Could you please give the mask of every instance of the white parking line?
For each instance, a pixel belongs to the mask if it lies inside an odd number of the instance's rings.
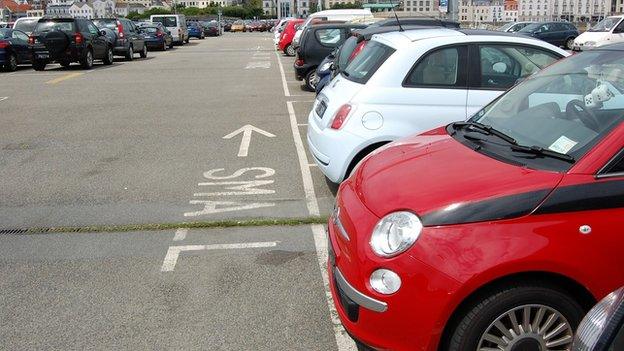
[[[277,58],[278,64],[280,70],[282,82],[284,93],[285,96],[287,97],[291,96],[289,90],[288,85],[286,81],[284,70],[279,54],[278,55],[276,51],[275,54]]]
[[[0,97],[0,102],[8,99],[8,97]]]
[[[174,270],[180,253],[186,251],[218,250],[235,249],[260,248],[274,247],[278,244],[275,240],[272,242],[261,242],[243,243],[225,244],[203,245],[170,246],[162,264],[161,271],[164,272],[169,272]]]
[[[176,230],[173,240],[174,241],[181,241],[185,239],[188,232],[188,229],[184,228],[179,228],[181,229]]]

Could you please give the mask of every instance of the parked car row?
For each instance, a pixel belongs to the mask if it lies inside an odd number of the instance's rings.
[[[575,40],[579,35],[579,31],[572,23],[560,21],[558,22],[513,22],[505,24],[498,30],[509,33],[515,33],[532,37],[543,40],[551,44],[571,50],[575,48]]]
[[[137,56],[146,58],[149,50],[166,50],[189,42],[191,37],[202,39],[207,35],[216,36],[221,34],[216,22],[187,22],[184,15],[175,15],[152,15],[149,22],[134,22],[125,18],[101,18],[92,20],[78,18],[46,17],[36,17],[20,18],[9,28],[0,28],[0,67],[8,71],[13,71],[23,64],[32,65],[35,70],[44,70],[49,63],[58,63],[62,66],[66,67],[73,63],[79,63],[82,67],[87,69],[93,66],[95,60],[107,65],[113,64],[114,56],[122,56],[129,62]]]
[[[238,20],[233,22],[226,31],[235,32],[264,32],[272,30],[278,22],[277,20],[260,20],[256,21],[248,20]]]
[[[539,35],[510,35],[502,32],[459,29],[447,24],[370,26],[366,28],[350,23],[309,24],[302,33],[293,64],[296,78],[321,85],[308,117],[307,144],[314,161],[330,182],[339,183],[334,210],[328,221],[328,271],[331,291],[341,322],[360,350],[593,350],[620,350],[623,346],[624,277],[623,242],[619,230],[624,208],[624,43],[600,47],[573,55],[559,46],[569,46],[569,38],[564,35],[549,39],[545,32],[556,27],[544,23],[525,26]],[[283,41],[289,26],[302,25],[299,20],[289,19],[277,25],[276,48],[288,54]],[[309,67],[316,65],[315,78],[310,79]],[[604,297],[584,320],[584,315]]]

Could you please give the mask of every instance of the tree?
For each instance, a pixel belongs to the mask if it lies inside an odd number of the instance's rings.
[[[315,2],[311,2],[309,8],[309,12],[310,14],[314,13],[318,11],[318,4]]]
[[[358,1],[353,2],[355,3],[347,3],[343,4],[339,3],[334,3],[331,7],[331,9],[357,9],[362,8],[362,3]]]

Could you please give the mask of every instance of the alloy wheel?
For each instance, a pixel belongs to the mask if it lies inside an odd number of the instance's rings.
[[[87,67],[91,67],[93,64],[93,56],[91,52],[92,51],[87,51],[85,61],[87,65]]]
[[[312,73],[309,80],[309,84],[311,88],[315,89],[318,84],[320,80],[320,78],[316,72],[316,71]]]
[[[295,56],[295,50],[293,46],[291,45],[290,44],[287,48],[287,54],[290,56]]]
[[[559,311],[544,305],[533,304],[516,307],[500,315],[495,321],[490,324],[480,338],[477,350],[484,351],[551,351],[568,350],[571,346],[573,339],[573,331],[567,319]]]
[[[18,67],[17,59],[15,55],[13,54],[12,53],[9,57],[9,61],[8,62],[7,67],[9,71],[16,71]]]

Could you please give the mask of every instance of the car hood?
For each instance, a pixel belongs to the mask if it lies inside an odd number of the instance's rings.
[[[609,37],[610,33],[608,32],[584,32],[576,38],[574,39],[575,43],[580,44],[584,44],[589,41],[594,41],[594,42],[606,40]]]
[[[535,170],[503,162],[477,152],[449,136],[444,127],[423,134],[399,140],[378,150],[365,160],[349,180],[355,183],[355,189],[364,205],[380,218],[396,210],[409,210],[419,215],[425,226],[443,225],[485,221],[518,217],[531,213],[561,180],[563,174],[554,172]]]

